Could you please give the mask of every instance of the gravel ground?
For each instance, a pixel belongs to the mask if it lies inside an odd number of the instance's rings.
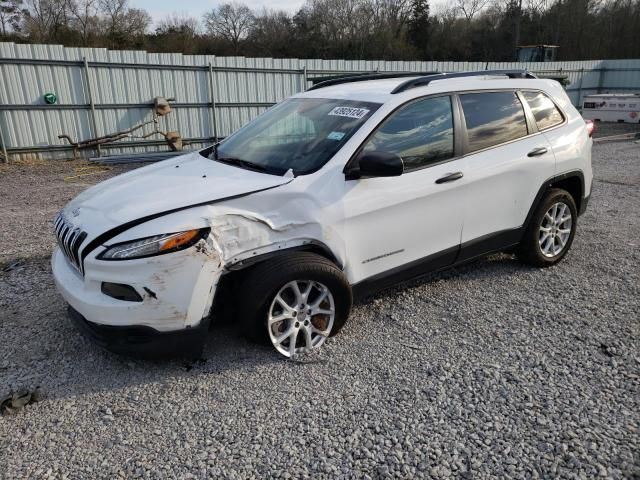
[[[625,134],[632,133],[640,133],[640,123],[624,123],[602,122],[596,122],[596,129],[594,133],[594,138],[602,137]]]
[[[0,478],[380,478],[388,476],[406,478],[640,478],[640,248],[640,145],[630,142],[599,145],[594,148],[595,185],[591,203],[580,223],[572,251],[560,265],[543,271],[523,266],[509,255],[496,255],[470,265],[389,290],[356,307],[344,331],[304,363],[283,360],[268,348],[250,345],[229,326],[214,327],[201,362],[131,360],[104,352],[82,338],[67,321],[64,302],[54,290],[48,259],[53,241],[49,222],[54,212],[85,186],[116,171],[63,181],[83,164],[63,163],[11,167],[0,169],[0,243],[6,272],[0,269],[0,395],[16,389],[40,386],[41,400],[0,418]]]

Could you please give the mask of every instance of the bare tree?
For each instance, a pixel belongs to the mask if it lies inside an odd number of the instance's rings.
[[[449,2],[422,0],[309,0],[294,14],[283,11],[253,12],[246,4],[228,3],[215,8],[207,16],[204,30],[195,18],[172,15],[160,21],[153,32],[149,31],[151,20],[147,12],[130,7],[130,0],[0,0],[0,36],[12,39],[19,28],[21,40],[36,43],[54,42],[72,46],[101,46],[115,49],[145,48],[151,51],[307,58],[328,58],[386,60],[417,59],[483,61],[506,61],[514,59],[514,44],[553,43],[560,46],[561,59],[616,58],[640,58],[640,43],[636,40],[640,27],[640,0],[453,0]]]
[[[102,13],[113,23],[117,22],[119,20],[125,15],[128,8],[128,0],[99,0],[99,7]]]
[[[256,17],[248,37],[248,39],[258,55],[277,56],[285,56],[291,52],[292,48],[295,44],[295,34],[292,19],[286,11],[272,11],[265,9]]]
[[[26,13],[22,5],[22,0],[0,0],[0,34],[5,37],[11,32],[18,32],[21,28],[22,22]]]
[[[456,0],[455,4],[457,9],[460,11],[467,21],[467,22],[471,22],[478,13],[483,10],[488,3],[488,0]]]
[[[322,56],[336,58],[362,58],[364,49],[367,45],[367,41],[375,28],[374,19],[374,12],[368,0],[309,0],[305,7],[305,14],[308,25],[315,33],[323,51]]]
[[[200,30],[200,23],[196,18],[174,13],[166,16],[157,23],[156,31],[164,32],[169,31],[187,31],[195,36]]]
[[[67,23],[67,7],[66,0],[26,0],[25,5],[26,9],[25,26],[29,38],[39,42],[53,41],[59,28]]]
[[[148,38],[151,43],[155,45],[157,50],[165,52],[173,52],[194,53],[198,45],[197,41],[200,29],[200,24],[197,19],[187,16],[172,14],[162,19],[157,25],[155,31],[155,36]]]
[[[122,48],[136,45],[141,42],[147,30],[151,23],[151,16],[144,10],[133,8],[129,8],[128,0],[99,0],[99,7],[104,16],[103,22],[105,31],[104,34],[111,48]]]
[[[81,38],[82,46],[89,46],[91,37],[99,35],[99,25],[100,21],[98,15],[98,0],[68,0],[68,6],[72,25],[79,33]]]
[[[221,37],[231,44],[236,55],[239,51],[240,42],[247,37],[254,22],[255,18],[251,9],[244,4],[232,3],[228,3],[222,5],[205,15],[205,25],[210,34]]]
[[[126,35],[137,38],[142,37],[146,34],[148,29],[152,22],[151,16],[149,14],[146,10],[135,8],[129,8],[126,12],[124,23],[121,26],[121,31]]]

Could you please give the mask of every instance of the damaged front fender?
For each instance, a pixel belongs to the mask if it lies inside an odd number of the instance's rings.
[[[115,325],[122,322],[148,325],[161,330],[193,327],[210,314],[217,289],[225,272],[240,269],[278,253],[294,249],[317,248],[342,268],[345,256],[341,235],[328,225],[336,225],[327,219],[312,218],[308,213],[319,211],[304,199],[272,198],[258,200],[259,195],[244,199],[222,204],[205,205],[169,214],[135,226],[112,239],[113,243],[129,241],[151,235],[208,227],[211,233],[194,246],[178,252],[125,262],[104,262],[95,257],[103,250],[99,248],[86,259],[87,273],[84,283],[99,291],[99,282],[106,281],[131,285],[140,293],[145,301],[135,305],[122,305],[115,299],[95,297],[114,306],[109,312],[125,309],[128,314],[110,313],[104,308],[85,309],[77,301],[74,307],[90,319],[101,323]]]
[[[223,266],[230,270],[242,268],[249,264],[255,263],[256,258],[262,258],[266,255],[292,249],[303,248],[310,246],[316,247],[322,250],[337,263],[342,264],[338,258],[326,244],[319,239],[329,236],[327,229],[317,222],[300,220],[292,221],[282,221],[280,217],[276,216],[269,218],[253,212],[227,210],[212,217],[210,221],[211,233]]]

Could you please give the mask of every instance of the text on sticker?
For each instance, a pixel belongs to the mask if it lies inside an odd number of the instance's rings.
[[[367,115],[370,111],[368,109],[349,107],[336,107],[327,114],[329,115],[347,117],[351,118],[360,119]]]

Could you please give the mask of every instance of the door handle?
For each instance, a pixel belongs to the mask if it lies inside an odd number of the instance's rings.
[[[462,178],[464,173],[460,172],[456,172],[454,173],[450,173],[440,178],[435,181],[436,184],[440,184],[455,181]]]
[[[537,147],[530,151],[527,155],[530,157],[540,156],[546,154],[549,150],[545,147]]]

